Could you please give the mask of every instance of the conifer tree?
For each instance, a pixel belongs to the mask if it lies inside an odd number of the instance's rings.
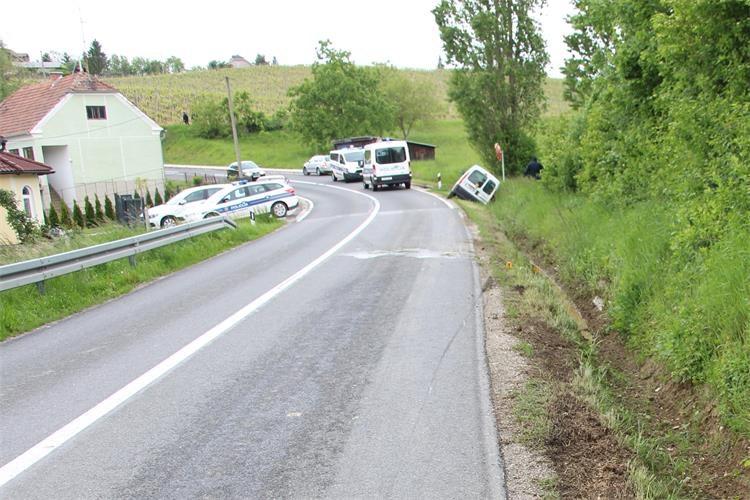
[[[85,228],[85,221],[83,212],[77,202],[77,200],[74,200],[72,217],[73,215],[73,221],[76,226],[82,229]]]
[[[154,201],[154,205],[156,206],[161,205],[165,202],[164,201],[159,191],[158,186],[155,190]]]
[[[85,221],[86,227],[92,227],[96,226],[95,212],[92,204],[88,195],[86,195],[84,199],[84,205]]]
[[[47,216],[47,223],[50,228],[60,227],[60,219],[56,209],[55,209],[54,205],[50,205],[50,207]]]
[[[62,227],[69,229],[73,227],[73,222],[70,210],[66,203],[62,201],[61,205],[60,222]]]
[[[116,218],[115,210],[114,209],[113,204],[109,196],[105,196],[104,207],[104,213],[106,217],[107,218],[113,222]]]
[[[105,216],[100,199],[99,200],[98,194],[95,194],[95,218],[97,222],[97,223],[101,223],[105,222]]]

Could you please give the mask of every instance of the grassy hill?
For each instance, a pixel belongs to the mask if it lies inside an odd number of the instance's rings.
[[[180,123],[184,109],[190,113],[192,104],[199,96],[208,95],[226,97],[226,77],[229,77],[233,92],[247,91],[255,101],[258,110],[270,114],[289,105],[288,90],[312,76],[310,66],[254,66],[248,68],[193,71],[177,74],[129,77],[104,77],[103,81],[114,86],[150,117],[162,125]],[[416,80],[430,80],[448,104],[443,119],[457,119],[458,115],[455,108],[447,99],[449,70],[407,70],[400,70]],[[548,97],[547,114],[560,114],[569,108],[562,98],[562,80],[548,79],[545,86],[545,91]]]

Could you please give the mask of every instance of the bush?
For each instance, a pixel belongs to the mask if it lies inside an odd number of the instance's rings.
[[[104,214],[107,219],[114,221],[116,218],[116,216],[113,204],[109,196],[105,196],[104,205]]]
[[[76,200],[74,200],[72,215],[75,226],[82,229],[86,227],[84,215],[81,209]]]
[[[22,210],[18,209],[13,192],[6,190],[0,189],[0,207],[5,208],[7,215],[6,217],[9,224],[16,234],[19,240],[23,243],[32,240],[38,229],[34,220],[26,216],[26,213]]]
[[[47,217],[47,223],[50,228],[55,228],[60,227],[60,219],[56,209],[55,209],[54,205],[50,205]]]
[[[105,222],[105,214],[103,210],[101,202],[97,194],[95,194],[95,217],[96,221],[100,224]]]
[[[73,227],[73,222],[70,210],[65,202],[61,202],[61,206],[60,221],[63,228],[70,229]]]
[[[158,188],[159,187],[155,188],[154,202],[154,206],[158,206],[163,204],[164,202],[159,190]]]
[[[86,227],[93,227],[97,225],[96,220],[94,208],[88,196],[85,196],[84,200],[84,204],[85,222]]]

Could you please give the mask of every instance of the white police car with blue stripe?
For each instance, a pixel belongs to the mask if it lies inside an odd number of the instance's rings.
[[[275,216],[281,218],[286,216],[288,211],[296,208],[299,204],[299,200],[294,189],[286,183],[283,175],[273,178],[264,178],[258,181],[251,182],[243,180],[235,182],[230,186],[210,196],[205,202],[197,204],[195,208],[185,212],[183,216],[186,221],[190,222],[213,216],[224,215],[234,218],[250,217],[251,213],[255,214],[271,212]]]

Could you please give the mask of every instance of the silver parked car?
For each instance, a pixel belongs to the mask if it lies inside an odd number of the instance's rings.
[[[314,155],[303,165],[302,171],[304,175],[309,175],[314,172],[317,175],[330,174],[332,173],[330,162],[331,159],[329,155]]]
[[[241,161],[243,177],[253,180],[256,180],[261,177],[266,175],[266,172],[254,162],[249,160],[245,160]],[[233,179],[238,177],[237,161],[235,161],[230,164],[227,168],[227,179]]]

